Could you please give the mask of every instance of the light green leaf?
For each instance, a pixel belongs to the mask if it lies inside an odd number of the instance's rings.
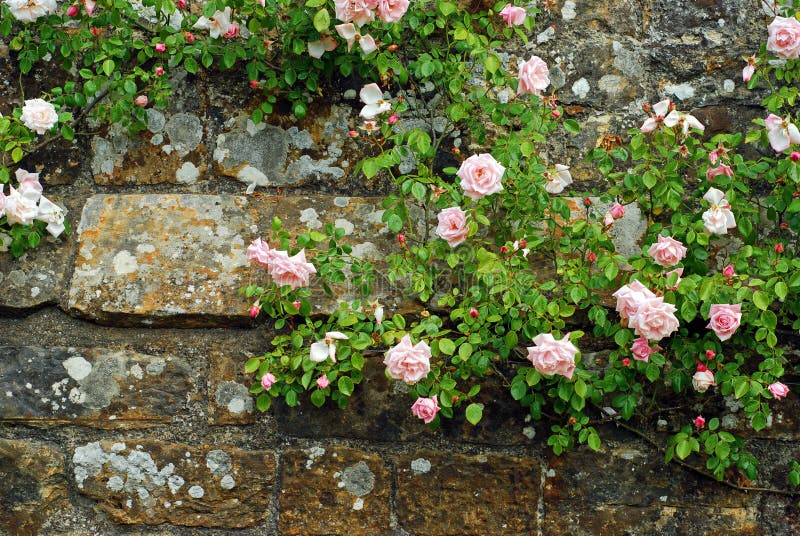
[[[476,425],[482,418],[482,407],[476,403],[472,403],[467,406],[466,411],[466,418],[472,425]]]

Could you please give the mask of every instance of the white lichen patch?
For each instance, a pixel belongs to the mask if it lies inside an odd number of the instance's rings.
[[[566,21],[569,20],[575,19],[577,15],[576,10],[576,3],[571,0],[567,0],[564,4],[561,10],[562,19]]]
[[[83,356],[73,356],[62,363],[67,372],[70,377],[77,381],[79,381],[87,377],[92,372],[92,364],[87,361]],[[55,383],[53,389],[55,390]]]
[[[535,428],[531,426],[528,426],[523,428],[522,433],[525,437],[529,439],[533,439],[535,437],[536,433]]]
[[[134,364],[130,369],[130,375],[137,379],[141,380],[144,376],[144,372],[140,365],[138,364]]]
[[[573,83],[571,90],[572,90],[572,93],[582,99],[586,98],[590,91],[590,86],[588,82],[585,78],[581,78]]]
[[[267,177],[260,169],[247,165],[238,171],[237,176],[238,181],[249,184],[254,184],[257,186],[266,186],[270,183]]]
[[[306,223],[308,228],[313,229],[321,228],[323,224],[319,219],[319,216],[317,212],[314,208],[306,208],[301,211],[299,220],[303,223]]]
[[[86,400],[86,395],[79,388],[75,387],[76,388],[72,388],[68,396],[70,401],[74,404],[83,404]]]
[[[231,399],[227,406],[228,411],[235,414],[241,414],[245,409],[245,400],[241,398],[236,397],[236,398]]]
[[[182,166],[175,172],[176,182],[183,184],[194,184],[197,180],[200,173],[197,167],[191,162],[184,162]]]
[[[113,259],[113,265],[116,275],[126,275],[138,271],[138,264],[136,258],[131,253],[126,250],[122,250],[115,255]]]
[[[686,83],[675,85],[668,85],[665,87],[665,91],[680,100],[685,100],[690,98],[695,95],[695,90],[690,84]]]
[[[121,491],[124,485],[124,481],[119,475],[115,475],[110,477],[107,483],[107,488],[113,491]]]
[[[346,235],[351,235],[355,227],[353,223],[346,219],[342,218],[337,218],[334,223],[334,226],[338,228],[342,228],[345,232]]]
[[[417,458],[411,462],[410,466],[413,473],[418,474],[428,473],[431,468],[431,463],[429,460],[422,458]]]
[[[202,498],[205,494],[205,490],[200,486],[196,485],[189,487],[188,493],[191,497],[197,499]]]
[[[363,509],[364,505],[364,503],[363,499],[359,497],[355,501],[353,506],[353,510],[359,511]]]
[[[220,487],[221,485],[222,489],[228,490],[233,489],[235,485],[235,481],[231,475],[227,474],[227,475],[223,476],[220,482]]]

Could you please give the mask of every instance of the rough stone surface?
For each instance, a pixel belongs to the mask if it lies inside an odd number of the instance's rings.
[[[71,269],[71,259],[75,244],[74,238],[65,236],[54,240],[47,234],[39,248],[27,251],[21,258],[15,259],[8,253],[0,253],[0,286],[3,290],[0,294],[0,314],[22,314],[42,306],[59,302],[63,294],[63,288]]]
[[[152,325],[168,324],[181,326],[247,323],[249,319],[246,308],[235,290],[244,285],[248,266],[245,250],[251,236],[258,231],[259,211],[246,199],[239,196],[161,195],[98,195],[89,199],[84,209],[79,230],[79,249],[69,291],[68,308],[74,313],[102,323]]]
[[[144,523],[151,525],[166,523],[177,525],[227,528],[231,529],[255,526],[269,515],[270,496],[276,473],[275,452],[258,450],[252,451],[217,445],[188,446],[184,444],[126,438],[115,441],[92,442],[76,447],[72,455],[73,479],[80,493],[96,500],[95,507],[117,523],[129,524]],[[225,459],[227,472],[236,483],[231,487],[219,474],[219,465],[213,460]]]
[[[290,449],[282,455],[279,528],[282,535],[325,535],[336,534],[365,535],[388,534],[390,516],[389,503],[391,491],[391,473],[388,464],[379,457],[360,450],[338,447],[317,447],[306,449]]]
[[[174,417],[182,412],[195,383],[191,366],[181,358],[169,356],[151,356],[129,351],[116,351],[101,348],[77,349],[0,346],[0,421],[52,424],[71,422],[101,428],[123,427],[127,428],[142,427],[171,422]]]
[[[249,387],[254,381],[253,377],[244,373],[244,364],[247,358],[245,355],[226,351],[216,351],[211,353],[211,371],[208,382],[208,423],[214,425],[243,424],[252,424],[257,420],[259,412],[255,407],[255,398],[249,391]]]
[[[0,533],[18,536],[34,536],[40,534],[51,516],[68,513],[69,506],[63,452],[53,445],[45,443],[0,439],[0,518]]]
[[[535,533],[538,525],[538,510],[541,482],[540,466],[535,459],[490,455],[471,456],[423,451],[397,458],[398,491],[397,496],[398,522],[401,527],[412,534],[469,535],[514,535]]]

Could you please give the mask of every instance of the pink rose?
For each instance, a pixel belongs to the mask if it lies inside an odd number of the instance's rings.
[[[323,36],[317,41],[307,43],[307,48],[309,55],[317,59],[321,58],[324,53],[336,49],[339,43],[329,36]]]
[[[709,313],[709,323],[706,327],[713,330],[721,341],[728,340],[734,333],[739,326],[742,317],[741,308],[741,304],[729,305],[731,304],[712,304]]]
[[[466,213],[459,207],[451,207],[443,210],[438,214],[438,225],[436,231],[437,235],[446,241],[452,248],[462,243],[466,240],[468,233],[468,229],[466,223]]]
[[[774,382],[768,386],[768,389],[772,395],[777,401],[784,397],[788,395],[790,391],[788,387],[784,384],[780,382]]]
[[[527,347],[528,353],[528,358],[532,363],[536,370],[543,374],[550,375],[562,375],[569,379],[572,378],[575,367],[575,357],[579,350],[569,341],[569,332],[560,340],[556,340],[553,335],[549,334],[539,334],[533,340],[535,347]]]
[[[523,24],[527,13],[524,8],[515,6],[509,3],[505,5],[499,14],[506,23],[508,28],[510,27]]]
[[[653,116],[646,119],[640,128],[640,131],[644,133],[649,133],[654,131],[660,124],[664,122],[665,117],[671,109],[672,105],[671,101],[668,98],[657,103],[652,106]]]
[[[159,53],[163,53],[166,52],[166,47],[165,43],[156,43],[154,49],[155,47],[155,51]]]
[[[143,107],[147,106],[148,102],[148,97],[145,95],[140,95],[136,97],[135,101],[134,101],[137,106]]]
[[[247,256],[250,261],[264,267],[268,267],[273,255],[274,250],[270,249],[269,245],[261,240],[259,237],[247,247]]]
[[[681,277],[684,269],[682,267],[675,269],[665,273],[665,277],[669,278],[672,274],[676,273],[678,276],[674,285],[665,287],[669,290],[677,290],[679,285],[681,281]]]
[[[373,11],[377,6],[378,0],[334,0],[336,17],[344,23],[353,22],[359,27],[363,26],[367,22],[374,20],[375,16]]]
[[[724,277],[729,279],[733,277],[734,277],[735,273],[734,267],[733,266],[729,264],[729,265],[725,266],[722,272]]]
[[[264,389],[268,390],[275,384],[277,380],[275,376],[271,373],[267,372],[262,376],[261,380],[261,384]]]
[[[629,320],[629,326],[632,327],[637,335],[652,341],[658,341],[665,337],[670,335],[678,329],[679,323],[675,316],[676,308],[673,304],[664,301],[662,296],[647,299],[640,304],[636,312]]]
[[[617,298],[616,309],[622,319],[628,319],[635,315],[641,303],[650,298],[657,296],[636,279],[628,285],[623,286],[612,295]]]
[[[18,169],[14,172],[19,185],[19,189],[20,193],[25,194],[29,192],[28,196],[34,198],[34,197],[38,198],[38,194],[42,194],[43,188],[39,180],[39,173],[31,173],[22,169]]]
[[[749,65],[749,64],[743,68],[742,73],[742,78],[745,83],[749,82],[753,75],[755,71],[755,65]]]
[[[788,118],[784,119],[774,114],[770,114],[765,120],[765,126],[767,130],[768,139],[772,147],[775,151],[780,153],[789,148],[791,144],[796,144],[800,143],[800,131]]]
[[[323,375],[318,378],[316,382],[319,388],[323,389],[327,388],[330,384],[330,382],[326,375]]]
[[[519,77],[518,94],[532,94],[540,96],[542,91],[545,90],[550,83],[549,76],[549,69],[546,63],[542,59],[534,55],[531,59],[519,66]]]
[[[631,350],[635,360],[648,362],[650,354],[660,351],[662,349],[657,345],[651,347],[647,339],[643,338],[638,338],[634,340]]]
[[[413,415],[423,420],[426,425],[433,421],[440,409],[438,405],[437,395],[429,398],[423,397],[418,398],[412,406],[411,411]]]
[[[713,180],[714,177],[721,175],[731,177],[735,175],[731,167],[725,164],[724,164],[720,164],[714,168],[709,168],[706,172],[706,176],[709,181]]]
[[[670,267],[679,263],[686,255],[687,249],[682,243],[670,237],[666,237],[659,235],[656,243],[652,244],[648,250],[648,254],[652,257],[656,263],[663,267]]]
[[[296,255],[289,257],[287,252],[278,250],[272,250],[273,255],[268,268],[270,274],[275,282],[280,286],[289,285],[294,289],[300,287],[309,285],[310,275],[317,272],[314,265],[306,261],[304,248]]]
[[[53,127],[58,121],[58,116],[53,105],[39,98],[25,101],[20,119],[26,127],[41,135],[45,133]]]
[[[501,180],[506,168],[500,164],[489,153],[481,153],[483,154],[473,155],[466,159],[461,165],[456,175],[461,178],[460,186],[464,189],[465,195],[476,200],[503,190]]]
[[[5,215],[7,219],[7,223],[11,225],[15,224],[28,225],[32,224],[34,219],[38,214],[38,208],[37,203],[39,195],[34,198],[30,194],[26,195],[10,186],[10,193],[5,199]]]
[[[610,208],[609,212],[615,220],[624,217],[625,213],[625,207],[616,201],[613,206]]]
[[[694,420],[694,425],[699,429],[703,428],[704,427],[706,422],[705,418],[701,416],[697,416]]]
[[[706,392],[710,386],[716,386],[713,373],[707,369],[702,370],[698,370],[693,376],[692,380],[692,384],[695,390],[699,392]]]
[[[232,39],[238,37],[240,31],[239,26],[237,22],[231,22],[227,30],[222,36],[227,39]]]
[[[407,11],[409,4],[409,0],[378,0],[377,7],[378,17],[384,22],[396,22],[400,20]]]
[[[779,57],[785,59],[797,59],[800,55],[800,23],[795,18],[775,17],[768,27],[768,39],[766,47],[768,51],[774,52]]]
[[[416,383],[427,376],[430,371],[430,367],[431,349],[426,343],[421,341],[413,346],[409,335],[405,335],[401,340],[399,344],[387,351],[385,358],[383,362],[387,367],[387,371],[392,378],[401,380],[408,384],[412,384]]]

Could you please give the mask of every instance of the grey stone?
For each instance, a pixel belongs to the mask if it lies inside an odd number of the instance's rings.
[[[166,123],[166,118],[162,112],[153,108],[148,108],[146,109],[148,120],[147,128],[152,134],[157,134],[163,131]]]
[[[203,125],[199,118],[195,115],[181,112],[171,116],[167,122],[164,128],[172,146],[178,153],[182,157],[195,149],[201,143],[203,135]]]
[[[375,475],[364,461],[360,461],[355,464],[348,467],[343,470],[340,477],[345,489],[352,494],[360,497],[368,494],[374,489],[375,483]]]

